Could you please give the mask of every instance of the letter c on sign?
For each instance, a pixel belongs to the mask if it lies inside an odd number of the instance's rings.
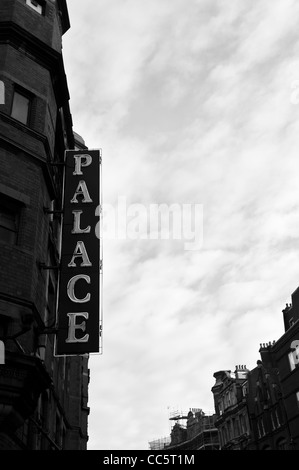
[[[75,291],[74,293],[76,283],[79,279],[83,279],[89,284],[91,283],[90,276],[81,274],[73,277],[69,280],[67,287],[67,293],[70,300],[75,303],[85,303],[90,301],[91,295],[89,292],[83,299],[78,299],[75,295]]]

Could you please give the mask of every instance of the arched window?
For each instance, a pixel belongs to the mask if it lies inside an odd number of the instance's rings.
[[[240,435],[239,417],[237,417],[234,421],[234,436],[237,437]]]
[[[281,438],[277,440],[276,445],[277,450],[288,450],[287,441],[285,438]]]
[[[223,439],[225,445],[228,439],[227,436],[227,430],[225,426],[221,429],[223,429]]]
[[[220,443],[222,447],[225,443],[224,434],[224,428],[220,428],[219,431],[219,433]]]
[[[231,440],[233,438],[232,431],[232,425],[230,420],[228,421],[227,422],[227,428],[228,436],[228,440]]]
[[[240,420],[241,434],[245,434],[247,431],[246,424],[245,420],[244,415],[240,415]]]

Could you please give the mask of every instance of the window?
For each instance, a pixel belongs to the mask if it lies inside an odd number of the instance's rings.
[[[19,220],[19,212],[18,208],[11,203],[7,202],[7,203],[3,202],[3,197],[1,194],[0,211],[0,240],[7,244],[13,245],[17,243],[18,232]]]
[[[275,431],[276,427],[275,422],[272,412],[270,412],[271,422],[273,431],[274,429]]]
[[[233,437],[235,437],[235,438],[239,436],[239,433],[237,424],[237,420],[236,418],[232,418],[232,423],[233,433]]]
[[[261,438],[262,436],[261,429],[260,428],[260,424],[258,420],[257,422],[257,428],[258,434],[258,438]]]
[[[289,319],[289,324],[290,328],[294,323],[294,321],[293,317]]]
[[[231,421],[227,421],[227,425],[228,439],[229,440],[233,439],[233,437],[232,426]]]
[[[30,103],[30,97],[24,93],[15,90],[13,98],[13,102],[12,107],[11,116],[15,119],[21,122],[26,125],[27,125],[29,121]]]
[[[297,392],[296,393],[297,405],[299,409],[299,391]]]
[[[283,439],[279,439],[276,444],[277,450],[288,450],[288,448],[286,439],[282,438]]]
[[[265,434],[265,431],[263,419],[262,417],[260,421],[261,426],[262,436],[266,435]]]
[[[241,432],[240,434],[240,425],[239,418],[240,417],[236,418],[235,423],[235,436],[240,436]]]
[[[224,444],[226,444],[228,440],[227,430],[226,427],[223,427],[223,434]]]
[[[245,419],[243,415],[240,415],[240,420],[241,434],[245,434],[247,431],[246,426]]]
[[[261,418],[257,420],[258,436],[260,438],[264,436],[265,434],[265,432],[263,420],[262,418]]]
[[[277,409],[275,411],[275,415],[277,423],[277,427],[280,427],[281,424],[280,423],[279,417]]]
[[[37,13],[42,14],[43,14],[43,6],[42,2],[35,0],[26,0],[26,5],[27,5],[37,12]]]

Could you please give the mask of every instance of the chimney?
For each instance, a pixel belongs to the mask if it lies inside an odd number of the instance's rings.
[[[235,373],[235,378],[238,380],[243,380],[247,379],[247,375],[249,371],[246,366],[247,365],[236,365],[235,368],[234,375]]]
[[[272,351],[272,347],[275,343],[275,341],[274,340],[272,344],[271,341],[268,343],[264,343],[260,344],[260,348],[259,353],[260,351],[261,360],[263,364],[266,368],[270,367],[272,368],[276,367],[275,359]]]

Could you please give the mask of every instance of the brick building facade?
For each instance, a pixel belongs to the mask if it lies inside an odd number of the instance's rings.
[[[5,364],[0,366],[0,450],[13,449],[79,449],[87,449],[88,395],[89,372],[88,365],[88,356],[54,357],[54,351],[62,194],[64,151],[76,147],[69,104],[69,95],[62,54],[62,36],[70,27],[66,0],[0,0],[0,80],[4,90],[4,103],[0,105],[0,301],[0,339],[5,348]]]
[[[247,377],[248,371],[245,366],[236,366],[235,372],[233,377],[230,370],[224,370],[213,373],[216,380],[215,384],[212,388],[212,392],[214,396],[215,411],[216,413],[215,426],[219,432],[219,438],[221,449],[236,450],[242,450],[248,447],[248,443],[251,439],[252,434],[246,401],[247,389]]]
[[[235,377],[231,377],[230,371],[220,371],[215,373],[216,383],[211,389],[214,396],[215,410],[218,417],[215,424],[219,431],[221,449],[242,450],[299,450],[299,287],[292,295],[292,303],[283,310],[283,315],[285,332],[278,340],[260,345],[260,357],[255,368],[251,370],[244,368],[242,377],[240,377],[240,368],[236,368]],[[245,427],[241,426],[242,414]]]

